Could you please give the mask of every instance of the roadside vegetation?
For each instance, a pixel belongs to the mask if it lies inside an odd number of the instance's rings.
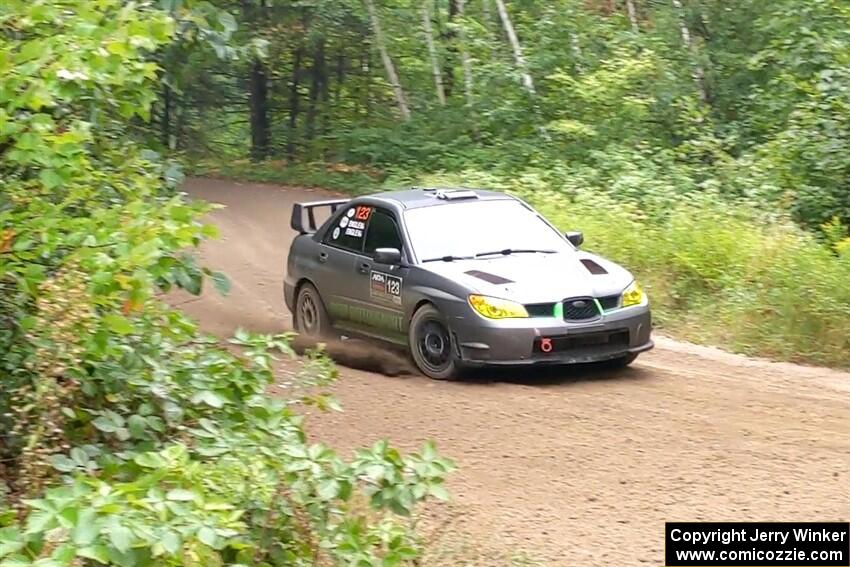
[[[328,447],[310,442],[299,413],[307,405],[333,409],[336,403],[321,392],[337,373],[320,351],[310,355],[282,398],[267,395],[277,358],[292,355],[287,336],[238,334],[228,349],[201,334],[191,320],[164,305],[161,295],[176,287],[197,294],[205,284],[227,292],[227,277],[199,267],[186,252],[217,231],[200,220],[207,206],[186,203],[176,190],[181,180],[178,169],[128,136],[128,129],[143,128],[156,101],[159,72],[156,55],[201,33],[210,41],[225,41],[228,27],[209,24],[201,12],[171,12],[118,0],[29,2],[11,0],[0,7],[0,339],[0,564],[4,567],[109,565],[394,565],[416,559],[422,547],[411,520],[417,504],[429,497],[446,498],[443,480],[452,467],[429,443],[419,453],[403,455],[383,441],[368,445],[346,461]]]

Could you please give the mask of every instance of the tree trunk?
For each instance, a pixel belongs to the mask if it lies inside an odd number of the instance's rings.
[[[347,62],[345,54],[346,53],[340,52],[337,57],[336,74],[336,82],[334,92],[334,105],[338,106],[340,102],[343,86],[345,79]]]
[[[319,100],[324,91],[323,83],[326,79],[325,62],[325,43],[323,38],[317,42],[313,55],[313,60],[310,72],[311,74],[311,81],[309,91],[309,98],[307,115],[306,136],[308,140],[313,140],[315,136],[315,128],[316,118],[318,111]]]
[[[294,53],[293,68],[290,84],[289,103],[289,131],[287,139],[287,159],[290,161],[294,160],[296,151],[297,131],[297,123],[300,103],[299,86],[301,71],[301,64],[303,57],[303,48],[299,46]]]
[[[255,58],[251,66],[249,94],[251,141],[251,156],[254,161],[258,161],[268,158],[270,145],[270,126],[268,116],[268,83],[264,63],[259,59]]]
[[[431,0],[423,0],[422,11],[423,24],[435,85],[437,97],[440,105],[445,106],[446,102],[446,98],[438,56],[433,35],[433,28],[431,20]]]
[[[575,65],[574,65],[576,73],[583,73],[582,57],[583,59],[582,51],[579,39],[578,34],[574,32],[570,32],[569,35],[572,54],[575,60]]]
[[[447,97],[451,97],[454,91],[455,79],[455,71],[458,51],[457,44],[457,32],[455,27],[456,17],[459,13],[459,0],[448,0],[448,9],[447,24],[445,30],[442,34],[446,47],[446,61],[443,69],[444,77],[445,92]]]
[[[172,101],[172,92],[170,87],[163,81],[162,90],[162,95],[163,107],[161,125],[161,144],[167,149],[171,149],[171,123]]]
[[[464,80],[464,87],[466,102],[468,106],[472,107],[474,101],[473,96],[473,78],[471,62],[465,41],[466,39],[463,23],[461,23],[460,34],[460,49]],[[465,6],[465,0],[457,0],[458,4],[458,10],[459,14],[463,19]]]
[[[521,74],[523,86],[530,94],[535,95],[536,93],[532,78],[528,70],[527,64],[522,52],[522,49],[509,16],[504,0],[495,0],[501,21],[504,29],[512,48],[516,65]]]
[[[705,82],[705,73],[703,68],[698,59],[699,54],[691,36],[690,31],[687,25],[683,6],[680,0],[672,0],[673,5],[679,13],[680,28],[682,40],[684,45],[689,52],[692,58],[692,77],[697,88],[700,99],[703,103],[707,103],[709,99]]]
[[[639,33],[640,29],[639,28],[636,9],[635,4],[635,0],[626,0],[627,11],[632,30],[635,33]]]
[[[370,16],[375,37],[381,58],[384,65],[388,80],[394,93],[399,111],[405,121],[409,121],[411,116],[408,104],[397,73],[394,65],[388,53],[381,28],[378,14],[374,4],[373,0],[365,0],[366,6]]]

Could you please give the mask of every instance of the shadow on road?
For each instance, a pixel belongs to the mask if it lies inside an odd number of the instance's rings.
[[[456,383],[474,385],[486,385],[498,383],[508,383],[535,386],[552,386],[572,383],[609,380],[616,381],[631,381],[648,379],[652,373],[639,367],[615,368],[611,363],[595,363],[564,366],[541,365],[528,367],[490,367],[470,369]],[[335,363],[342,367],[395,377],[429,380],[414,368],[405,351],[397,347],[355,339],[342,341],[332,340],[322,340],[324,350]],[[303,354],[308,350],[317,346],[318,342],[298,336],[292,344],[298,354]]]
[[[651,378],[652,373],[637,366],[624,368],[612,368],[611,364],[599,363],[594,364],[580,364],[564,366],[552,366],[546,365],[530,367],[482,368],[471,369],[461,382],[467,384],[480,384],[485,385],[497,383],[507,383],[534,386],[552,386],[583,382],[598,381],[637,381]]]

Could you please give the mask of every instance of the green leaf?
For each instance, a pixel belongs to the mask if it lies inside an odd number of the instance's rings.
[[[225,404],[225,400],[215,392],[208,390],[203,390],[194,394],[191,399],[192,403],[195,404],[204,403],[214,408],[222,408]]]
[[[103,545],[95,545],[79,548],[78,548],[76,553],[80,557],[91,559],[103,564],[109,564],[109,556],[108,549]]]
[[[145,437],[148,421],[143,417],[134,413],[127,420],[127,426],[131,435],[137,439]]]
[[[220,294],[224,296],[228,295],[231,289],[231,283],[228,277],[224,273],[215,271],[217,272],[212,272],[211,277],[215,288]]]
[[[13,527],[8,527],[0,529],[0,558],[7,556],[20,550],[26,545],[23,536],[17,528]]]
[[[50,190],[54,189],[59,186],[62,185],[63,181],[62,177],[53,169],[43,169],[39,174],[39,178],[42,183],[46,189]]]
[[[233,15],[228,12],[223,11],[219,13],[219,22],[225,30],[226,32],[230,33],[235,32],[238,26],[235,19]]]
[[[89,460],[88,455],[81,449],[76,447],[71,450],[70,455],[74,462],[81,466],[85,466]]]
[[[430,495],[440,500],[446,501],[450,499],[450,496],[448,492],[442,484],[438,484],[434,483],[436,484],[431,484],[428,491]]]
[[[114,314],[107,314],[103,319],[110,331],[122,335],[128,335],[134,332],[134,328],[131,322],[126,318],[122,316]]]
[[[63,454],[55,454],[49,458],[51,465],[57,470],[61,472],[69,472],[75,469],[78,465],[71,459],[67,456]]]
[[[180,489],[172,489],[166,494],[166,498],[170,500],[177,501],[191,501],[198,497],[196,493],[190,490]]]
[[[133,532],[128,528],[117,523],[116,525],[110,526],[107,530],[110,542],[119,552],[123,553],[129,550],[131,546],[133,538]]]
[[[31,534],[44,532],[56,526],[57,521],[54,512],[42,511],[40,510],[35,512],[30,513],[27,518],[26,533]]]
[[[199,529],[197,535],[199,540],[206,545],[210,547],[215,548],[217,544],[218,539],[215,531],[211,528],[204,526]]]
[[[99,430],[106,433],[113,433],[119,429],[119,426],[105,416],[100,416],[91,423]]]
[[[320,483],[318,489],[318,496],[324,500],[330,500],[336,497],[339,492],[339,483],[334,479],[330,479],[324,481]]]
[[[149,468],[153,469],[165,467],[167,462],[158,454],[150,452],[138,455],[134,458],[134,462],[140,466],[145,468]]]
[[[93,542],[99,533],[100,527],[97,521],[97,515],[95,510],[88,508],[80,512],[77,523],[72,532],[72,541],[79,546],[87,546]]]
[[[182,545],[182,542],[180,536],[176,531],[169,530],[162,536],[161,541],[162,545],[165,551],[173,555],[179,551]]]

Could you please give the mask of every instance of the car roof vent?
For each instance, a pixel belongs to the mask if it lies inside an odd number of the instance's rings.
[[[435,197],[442,200],[478,199],[478,195],[475,191],[458,189],[440,189],[436,190]]]

